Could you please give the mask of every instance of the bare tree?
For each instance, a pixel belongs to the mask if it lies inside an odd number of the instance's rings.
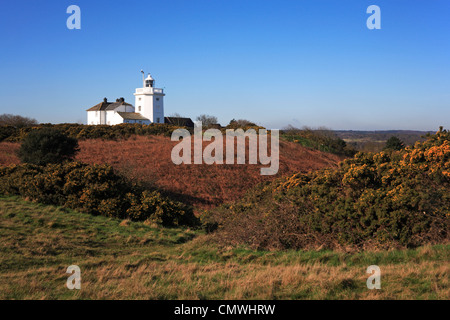
[[[1,115],[0,116],[0,125],[3,126],[12,126],[18,128],[19,128],[36,125],[38,124],[38,121],[34,119],[17,115],[7,114],[3,114]]]
[[[208,126],[219,123],[217,117],[209,115],[203,114],[196,118],[197,121],[201,121],[203,126]]]
[[[237,119],[232,119],[228,125],[227,128],[235,129],[238,128],[255,127],[258,125],[246,119],[241,119],[235,120]]]
[[[185,122],[184,117],[178,113],[173,113],[169,116],[172,118],[171,121],[173,125],[179,126],[183,126]]]
[[[301,133],[301,129],[298,128],[294,126],[289,124],[290,125],[285,126],[282,130],[283,133],[285,134],[296,135]]]

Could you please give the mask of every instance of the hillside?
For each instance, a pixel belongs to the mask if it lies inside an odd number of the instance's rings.
[[[280,141],[280,168],[278,174],[274,176],[260,176],[260,165],[174,165],[171,160],[171,151],[176,142],[171,142],[169,137],[157,136],[134,136],[125,140],[108,140],[92,139],[80,141],[80,151],[75,160],[91,164],[109,163],[120,172],[131,179],[142,181],[150,187],[161,189],[174,199],[205,209],[213,207],[223,203],[239,199],[246,191],[260,182],[272,180],[278,177],[296,172],[307,172],[329,167],[336,167],[338,163],[343,157],[306,148],[294,142]],[[14,151],[19,148],[19,143],[4,142],[0,144],[0,165],[19,163]]]
[[[412,250],[354,253],[323,251],[291,251],[277,252],[255,251],[244,248],[220,248],[212,244],[208,237],[201,232],[178,228],[159,228],[140,223],[83,214],[68,209],[35,204],[14,198],[0,197],[0,299],[249,299],[447,299],[450,294],[449,273],[449,246],[428,246]],[[366,286],[367,275],[364,270],[371,264],[378,264],[382,271],[382,290],[368,290]],[[65,272],[69,265],[78,265],[81,270],[81,290],[67,290],[66,283],[68,276]]]
[[[300,173],[278,179],[270,183],[262,184],[252,190],[240,201],[212,210],[203,218],[213,229],[218,226],[219,230],[218,237],[223,243],[244,244],[259,248],[293,248],[300,249],[313,247],[373,249],[400,247],[411,247],[431,243],[445,243],[449,241],[450,211],[450,133],[442,129],[435,134],[428,136],[427,140],[402,150],[376,153],[358,153],[355,157],[341,162],[338,168],[326,169],[306,174]]]

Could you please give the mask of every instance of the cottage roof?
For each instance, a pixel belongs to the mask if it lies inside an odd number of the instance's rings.
[[[108,102],[103,101],[103,102],[100,103],[86,110],[89,111],[95,111],[106,110],[106,108],[112,103]]]
[[[165,116],[164,121],[166,124],[170,124],[178,126],[182,126],[194,128],[194,124],[193,122],[190,118],[178,117],[166,117]]]
[[[99,111],[110,110],[114,110],[118,107],[122,106],[122,105],[126,106],[130,106],[132,107],[134,106],[130,104],[126,102],[125,102],[124,98],[122,98],[116,99],[116,102],[108,102],[106,98],[104,98],[103,102],[100,103],[94,106],[89,109],[86,110],[89,111]]]
[[[130,104],[123,101],[124,102],[119,101],[119,102],[112,103],[107,106],[105,110],[114,110],[119,107],[123,105],[124,106],[128,106],[132,107],[134,106]]]
[[[147,118],[143,117],[140,113],[126,112],[117,112],[123,119],[130,120],[148,120]]]

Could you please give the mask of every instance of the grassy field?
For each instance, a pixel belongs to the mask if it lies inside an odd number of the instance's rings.
[[[288,251],[280,252],[254,251],[243,248],[220,248],[211,243],[209,236],[200,231],[185,229],[170,229],[82,214],[67,209],[30,203],[13,197],[0,197],[0,299],[448,299],[450,295],[450,245],[428,246],[412,250],[353,253],[322,251]],[[82,290],[68,290],[65,285],[68,276],[65,272],[69,265],[77,265],[81,268]],[[381,290],[369,290],[366,286],[366,268],[373,264],[381,266]]]

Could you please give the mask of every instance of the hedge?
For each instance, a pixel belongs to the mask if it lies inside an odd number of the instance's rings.
[[[67,207],[81,212],[123,219],[130,219],[136,221],[148,221],[166,226],[173,226],[184,225],[193,226],[197,224],[197,220],[191,208],[183,204],[164,197],[156,191],[149,191],[132,184],[123,177],[116,174],[110,165],[89,165],[76,162],[67,162],[63,164],[50,164],[46,166],[40,166],[29,164],[14,165],[7,167],[0,167],[0,194],[7,195],[19,195],[29,200],[41,203]]]
[[[40,130],[44,128],[54,128],[59,130],[66,135],[72,138],[79,139],[102,139],[106,140],[127,138],[133,135],[157,135],[170,136],[174,130],[181,127],[179,127],[167,124],[152,124],[148,125],[138,124],[121,124],[112,126],[106,125],[93,125],[71,124],[41,124],[36,126],[21,128],[17,128],[10,126],[0,126],[0,141],[19,142],[31,131],[36,130]]]

